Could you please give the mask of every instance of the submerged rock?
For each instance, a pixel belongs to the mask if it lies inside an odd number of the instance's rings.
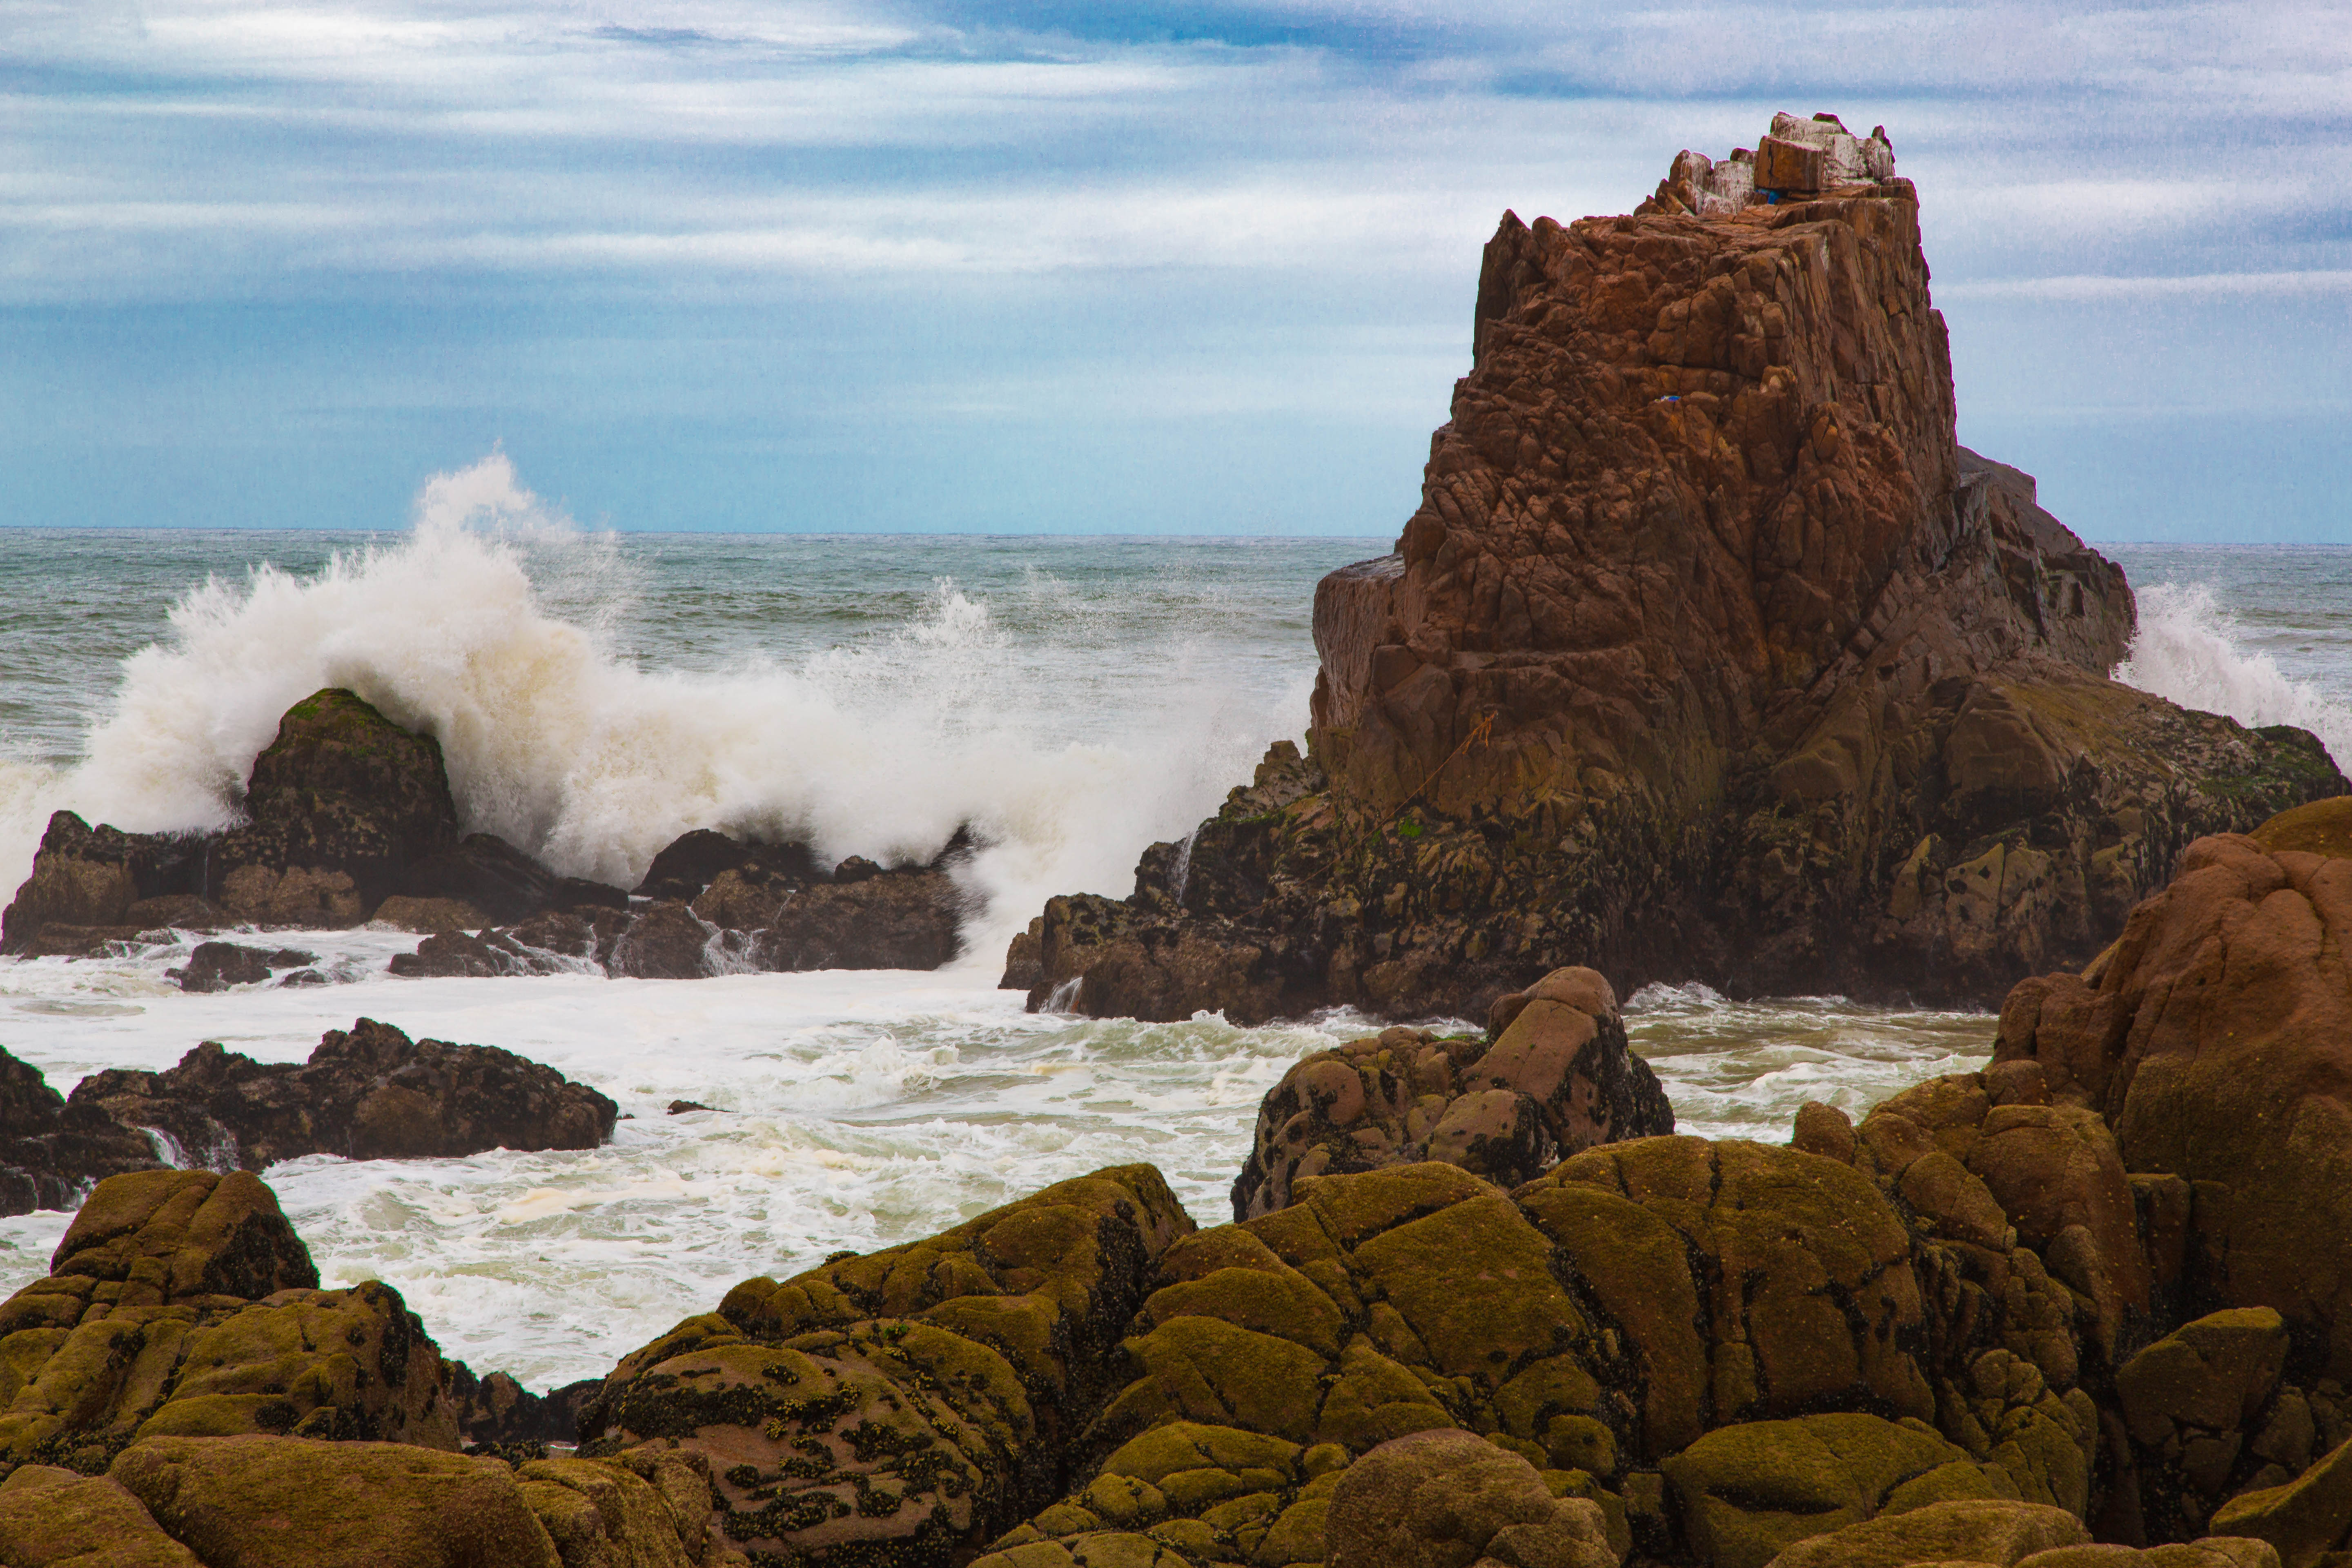
[[[205,1041],[163,1073],[113,1068],[83,1079],[68,1103],[100,1110],[125,1125],[161,1127],[194,1157],[257,1171],[278,1161],[322,1152],[349,1158],[459,1157],[499,1147],[527,1150],[594,1148],[609,1137],[618,1112],[614,1103],[593,1089],[499,1047],[411,1039],[391,1026],[362,1018],[349,1031],[329,1031],[306,1063],[264,1064]]]
[[[1288,1071],[1261,1104],[1251,1155],[1232,1191],[1235,1219],[1244,1220],[1287,1206],[1300,1179],[1439,1160],[1509,1187],[1532,1179],[1561,1159],[1596,1144],[1672,1132],[1674,1115],[1655,1075],[1630,1048],[1607,981],[1588,969],[1561,970],[1498,1005],[1496,1036],[1487,1042],[1400,1026],[1308,1057]]]
[[[1507,214],[1482,263],[1470,369],[1433,445],[1420,504],[1391,555],[1331,574],[1316,591],[1319,671],[1306,757],[1282,744],[1188,843],[1147,850],[1129,899],[1056,898],[1008,959],[1008,979],[1084,1014],[1177,1019],[1206,1007],[1251,1022],[1346,1004],[1389,1016],[1481,1016],[1491,1000],[1561,964],[1591,963],[1626,985],[1698,979],[1727,991],[1992,1005],[2021,976],[2095,955],[2189,841],[2348,787],[2312,735],[2192,712],[2107,679],[2135,626],[2124,574],[2039,507],[2031,478],[1958,447],[1944,324],[1930,302],[1916,192],[1893,175],[1731,204],[1696,161],[1637,216],[1526,225]]]
[[[275,971],[299,969],[318,963],[317,954],[293,949],[268,950],[219,941],[209,941],[195,944],[185,965],[166,971],[166,976],[177,983],[184,993],[212,993],[240,985],[267,984]]]

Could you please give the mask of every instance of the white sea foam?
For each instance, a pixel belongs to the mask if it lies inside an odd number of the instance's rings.
[[[2245,627],[2218,604],[2210,588],[2201,584],[2162,583],[2137,591],[2138,630],[2126,659],[2114,671],[2116,679],[2191,709],[2224,714],[2250,726],[2295,725],[2317,735],[2340,767],[2352,761],[2352,705],[2310,683],[2284,674],[2270,656],[2247,647]]]
[[[1306,692],[1238,713],[1229,692],[1171,680],[1110,740],[1074,743],[1045,721],[1062,693],[981,602],[941,582],[922,611],[893,636],[824,652],[793,668],[746,658],[724,672],[688,675],[643,671],[610,647],[609,625],[640,586],[607,537],[584,533],[521,487],[503,453],[426,485],[410,533],[390,547],[359,550],[308,578],[261,566],[241,583],[209,580],[173,608],[168,637],[127,659],[115,703],[72,771],[0,764],[0,882],[23,877],[47,812],[62,805],[134,831],[220,828],[235,820],[241,782],[286,708],[321,686],[343,686],[440,741],[464,825],[500,835],[566,872],[633,886],[656,851],[689,827],[810,841],[826,857],[926,859],[967,824],[986,846],[963,873],[978,915],[965,953],[984,966],[1048,895],[1079,889],[1124,894],[1140,847],[1181,833],[1208,812],[1271,739],[1298,733]],[[1106,635],[1103,657],[1153,657]]]

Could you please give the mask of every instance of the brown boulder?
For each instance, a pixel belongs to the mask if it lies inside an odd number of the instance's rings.
[[[2108,1119],[2128,1170],[2182,1179],[2196,1194],[2187,1247],[2192,1292],[2218,1305],[2273,1307],[2316,1346],[2319,1368],[2340,1380],[2352,1375],[2352,982],[2344,933],[2352,931],[2352,861],[2293,850],[2268,853],[2253,838],[2231,835],[2201,839],[2185,851],[2174,883],[2134,910],[2120,940],[2082,975],[2057,974],[2021,983],[2003,1007],[1995,1061],[2038,1063],[2056,1100],[2089,1106]]]
[[[173,924],[169,917],[145,920],[132,912],[143,902],[175,895],[185,900],[204,892],[205,840],[193,836],[132,835],[104,825],[94,829],[71,811],[53,813],[36,854],[33,869],[0,919],[0,953],[37,957],[47,953],[88,953],[109,941],[132,938],[143,924]]]
[[[2052,1549],[2088,1544],[2091,1536],[2079,1519],[2063,1510],[2026,1502],[1985,1500],[1940,1502],[1852,1524],[1830,1533],[1803,1539],[1772,1559],[1773,1568],[1902,1568],[1928,1563],[1983,1563],[2006,1568]]]
[[[196,943],[185,965],[165,972],[184,992],[194,994],[214,993],[239,985],[267,984],[275,971],[299,969],[318,963],[316,954],[290,948],[269,950],[217,941]]]
[[[171,1536],[190,1547],[207,1568],[320,1568],[342,1564],[407,1568],[572,1568],[562,1560],[509,1468],[500,1461],[439,1453],[405,1444],[317,1442],[270,1436],[150,1439],[126,1449],[108,1472]]]
[[[1610,1546],[1603,1510],[1588,1500],[1556,1498],[1528,1461],[1464,1431],[1441,1429],[1410,1435],[1374,1447],[1349,1468],[1332,1492],[1324,1531],[1330,1568],[1458,1568],[1465,1563],[1530,1568],[1615,1568],[1621,1554]]]
[[[1627,1046],[1622,1023],[1605,980],[1589,970],[1564,970],[1497,1006],[1498,1037],[1488,1043],[1400,1026],[1309,1057],[1289,1070],[1261,1104],[1251,1155],[1232,1190],[1235,1218],[1248,1219],[1288,1205],[1299,1179],[1431,1161],[1449,1163],[1506,1186],[1529,1181],[1562,1158],[1600,1143],[1673,1131],[1673,1114],[1654,1073]]]
[[[0,1560],[16,1568],[210,1568],[166,1533],[136,1498],[109,1477],[89,1478],[53,1466],[21,1466],[0,1483]]]
[[[308,1153],[327,1152],[351,1158],[459,1157],[499,1147],[530,1150],[594,1148],[610,1136],[618,1108],[594,1089],[499,1047],[411,1039],[392,1026],[361,1018],[351,1031],[329,1031],[306,1063],[263,1064],[205,1041],[163,1073],[112,1068],[78,1083],[68,1104],[100,1107],[124,1124],[163,1127],[188,1150],[254,1171]]]

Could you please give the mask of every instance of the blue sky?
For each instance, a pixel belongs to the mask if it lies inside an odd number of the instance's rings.
[[[1427,440],[1466,361],[1479,247],[1505,207],[1562,217],[1630,210],[1680,149],[1750,145],[1776,108],[1888,126],[1902,171],[1919,183],[1937,298],[1952,328],[1963,440],[2040,475],[2045,502],[2094,539],[2352,540],[2352,5],[1629,6],[1254,3],[1141,5],[421,0],[0,0],[0,524],[396,527],[424,479],[504,447],[524,481],[586,522],[632,528],[1391,533],[1412,510]]]

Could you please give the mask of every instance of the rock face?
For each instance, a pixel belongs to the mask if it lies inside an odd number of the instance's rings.
[[[595,1457],[669,1443],[707,1458],[719,1497],[714,1540],[811,1567],[955,1562],[1050,1500],[1067,1483],[1081,1433],[1110,1390],[1115,1349],[1144,1292],[1153,1260],[1192,1225],[1155,1170],[1128,1166],[1059,1184],[923,1242],[828,1264],[782,1283],[759,1278],[734,1288],[715,1313],[692,1319],[622,1362],[582,1415],[583,1454]]]
[[[618,1110],[606,1097],[549,1068],[497,1047],[409,1038],[396,1027],[362,1018],[349,1031],[328,1031],[306,1064],[264,1064],[205,1041],[163,1073],[110,1068],[78,1083],[68,1105],[101,1111],[124,1125],[160,1128],[195,1163],[257,1171],[279,1161],[323,1152],[351,1158],[457,1157],[501,1147],[527,1150],[594,1148],[609,1138]]]
[[[1888,174],[1719,209],[1680,160],[1668,189],[1633,217],[1502,222],[1481,267],[1471,368],[1433,441],[1421,502],[1391,555],[1332,574],[1316,593],[1318,676],[1307,758],[1281,747],[1188,845],[1147,851],[1129,900],[1055,899],[1013,955],[1007,978],[1085,1013],[1174,1019],[1203,1006],[1251,1020],[1344,1003],[1395,1016],[1468,1014],[1557,965],[1588,963],[1626,985],[1697,978],[1734,993],[1823,993],[1993,1005],[2019,977],[2094,956],[2191,840],[2348,787],[2313,736],[2190,712],[2106,679],[2135,626],[2124,575],[2038,507],[2030,478],[1957,447],[1945,327],[1930,303],[1913,186]]]
[[[1561,970],[1497,1005],[1496,1037],[1439,1038],[1430,1031],[1399,1026],[1306,1058],[1287,1072],[1261,1105],[1251,1154],[1232,1192],[1235,1219],[1245,1220],[1288,1206],[1300,1179],[1432,1161],[1453,1164],[1500,1184],[1517,1186],[1588,1146],[1673,1131],[1673,1112],[1654,1072],[1630,1050],[1613,995],[1603,978],[1589,969]]]
[[[154,1145],[142,1131],[122,1124],[97,1106],[70,1104],[48,1086],[39,1070],[0,1049],[0,1215],[24,1214],[37,1209],[73,1207],[87,1188],[106,1176],[161,1166]]]

